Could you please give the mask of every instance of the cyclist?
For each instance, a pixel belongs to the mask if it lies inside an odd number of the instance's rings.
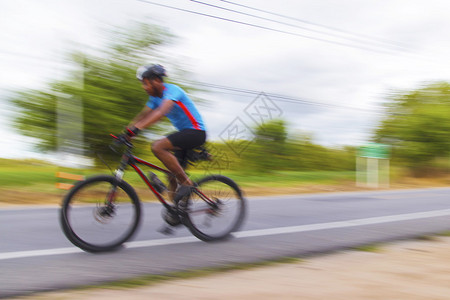
[[[163,78],[167,76],[164,67],[157,64],[139,67],[136,75],[142,84],[142,88],[149,94],[149,99],[143,109],[130,123],[125,133],[130,138],[136,136],[141,130],[154,124],[161,120],[165,116],[168,118],[178,131],[167,136],[153,143],[151,149],[154,154],[175,176],[178,183],[172,178],[169,185],[169,190],[173,196],[177,185],[178,189],[172,199],[177,205],[180,200],[189,195],[193,183],[186,174],[173,152],[176,151],[182,152],[203,145],[206,140],[206,132],[203,120],[193,101],[187,95],[184,90],[178,86],[173,84],[165,83]]]

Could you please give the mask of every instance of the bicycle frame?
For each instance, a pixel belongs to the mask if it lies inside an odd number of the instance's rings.
[[[133,155],[130,148],[128,147],[123,154],[119,168],[116,170],[115,175],[118,180],[121,180],[125,169],[127,165],[131,166],[139,175],[149,188],[154,194],[164,207],[168,209],[168,210],[173,209],[173,206],[167,202],[161,194],[154,187],[148,178],[141,169],[138,165],[139,163],[148,167],[164,173],[169,176],[174,176],[170,171],[153,164]],[[195,193],[201,197],[205,202],[212,206],[216,206],[215,202],[207,197],[204,193],[197,189],[195,189]]]

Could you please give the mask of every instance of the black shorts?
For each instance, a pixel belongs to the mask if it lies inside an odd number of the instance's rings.
[[[200,146],[204,144],[206,140],[206,132],[201,130],[189,129],[185,129],[178,132],[173,133],[167,136],[172,145],[179,148],[183,150],[187,150],[195,148]]]

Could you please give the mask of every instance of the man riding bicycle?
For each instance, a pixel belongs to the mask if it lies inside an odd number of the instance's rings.
[[[194,103],[180,87],[173,84],[165,83],[163,78],[167,76],[163,66],[155,64],[138,68],[136,76],[142,82],[142,88],[149,94],[149,99],[143,109],[130,123],[125,133],[129,137],[134,137],[143,129],[156,123],[166,116],[176,128],[178,131],[167,136],[153,143],[151,149],[155,156],[175,175],[176,179],[171,178],[169,186],[169,191],[173,193],[178,186],[179,186],[173,199],[176,204],[190,193],[193,183],[186,174],[173,152],[177,151],[181,152],[195,148],[204,144],[206,140],[206,134],[204,122]]]

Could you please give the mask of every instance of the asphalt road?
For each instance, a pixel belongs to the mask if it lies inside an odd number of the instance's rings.
[[[450,188],[323,194],[249,198],[249,212],[243,227],[231,240],[213,243],[200,242],[184,228],[178,229],[174,236],[164,236],[156,230],[163,224],[160,216],[161,206],[157,204],[144,204],[143,223],[133,241],[127,243],[125,248],[113,253],[99,254],[86,253],[73,246],[65,237],[60,229],[57,207],[42,207],[10,209],[0,209],[0,298],[101,283],[146,274],[159,274],[179,270],[220,266],[233,263],[253,262],[287,256],[296,257],[337,250],[364,244],[410,238],[426,234],[450,230]]]

